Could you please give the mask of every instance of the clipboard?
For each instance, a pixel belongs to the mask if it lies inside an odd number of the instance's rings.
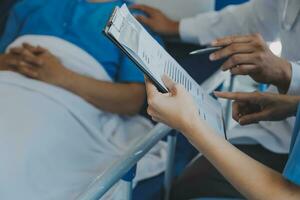
[[[153,74],[151,72],[147,67],[141,60],[136,53],[130,50],[127,46],[122,44],[121,42],[116,39],[112,32],[117,35],[122,33],[121,32],[122,28],[124,25],[124,23],[125,16],[120,15],[119,9],[120,11],[121,7],[116,7],[113,12],[106,25],[103,31],[104,35],[110,40],[126,55],[133,61],[136,65],[153,83],[158,89],[160,92],[164,93],[168,93],[169,91],[168,90],[162,82]],[[214,121],[219,121],[219,123],[216,122],[218,127],[212,126],[221,134],[227,139],[225,125],[224,121],[222,108],[217,112],[221,112],[215,117],[219,118]],[[204,113],[200,114],[200,110],[199,113],[206,121],[206,115],[209,119],[211,123],[212,120],[212,116],[207,116],[210,115],[214,115],[209,112]],[[189,78],[193,80],[192,81],[196,83],[187,73],[185,70],[180,67],[184,73],[186,73]],[[189,91],[187,88],[191,84],[186,82],[188,81],[184,81],[187,85],[186,89]],[[205,94],[208,96],[204,98],[209,98],[212,102],[213,100],[211,96],[210,98],[208,94]],[[124,17],[121,21],[119,19],[123,17]],[[127,10],[127,5],[122,5],[125,6]],[[213,105],[211,108],[215,109]],[[203,108],[203,110],[204,110],[209,108]],[[181,77],[179,77],[181,81],[182,81]],[[200,89],[201,87],[197,84]],[[213,103],[217,103],[216,99],[215,102]],[[160,46],[159,44],[160,48],[163,48]],[[170,56],[169,53],[168,56]],[[200,95],[202,94],[201,92]]]

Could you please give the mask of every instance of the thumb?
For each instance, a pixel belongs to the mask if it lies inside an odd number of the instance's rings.
[[[147,77],[145,77],[145,81],[147,94],[148,98],[151,98],[159,93],[159,91],[157,89],[150,81]]]
[[[171,93],[172,94],[176,94],[177,90],[176,89],[176,83],[170,78],[166,75],[163,75],[162,77],[162,81],[163,81],[165,85]]]

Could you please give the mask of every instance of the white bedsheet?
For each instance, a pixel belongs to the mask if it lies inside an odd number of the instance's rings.
[[[142,117],[122,117],[101,111],[77,96],[63,89],[38,81],[32,80],[13,72],[0,72],[0,170],[0,199],[73,199],[86,188],[88,184],[108,166],[126,151],[132,142],[146,134],[153,126],[149,121]],[[65,66],[75,71],[95,78],[100,80],[111,81],[101,65],[87,53],[72,44],[57,38],[49,36],[31,36],[22,36],[9,47],[18,46],[23,42],[27,42],[33,45],[39,45],[48,49],[62,61]],[[165,169],[166,145],[162,141],[138,164],[138,170],[136,181],[144,179],[161,173]],[[115,188],[115,195],[120,195],[121,191]],[[111,199],[113,195],[107,194],[107,199]]]

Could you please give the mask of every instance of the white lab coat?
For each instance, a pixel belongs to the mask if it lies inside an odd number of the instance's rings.
[[[287,59],[292,63],[292,80],[288,94],[293,95],[297,94],[300,95],[300,15],[300,0],[253,0],[240,6],[230,6],[219,12],[211,12],[198,15],[194,17],[181,20],[180,25],[180,34],[183,41],[196,43],[207,44],[216,38],[231,35],[236,35],[254,33],[261,33],[264,38],[269,42],[280,37],[283,47],[281,56]],[[278,122],[263,122],[245,127],[236,126],[228,132],[229,138],[246,138],[259,143],[271,151],[279,153],[287,153],[289,149],[294,119],[290,119]],[[271,87],[270,90],[275,92],[275,88]]]

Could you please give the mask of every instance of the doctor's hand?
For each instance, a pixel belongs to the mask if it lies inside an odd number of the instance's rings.
[[[232,74],[237,75],[248,75],[258,82],[263,83],[272,84],[278,87],[279,91],[283,93],[287,92],[290,84],[292,71],[291,70],[291,65],[288,61],[277,56],[272,53],[268,46],[263,39],[258,33],[253,35],[241,36],[231,36],[219,39],[218,39],[211,44],[214,46],[224,46],[224,48],[210,55],[210,60],[218,60],[224,58],[228,58],[226,62],[222,66],[223,71],[230,70]]]
[[[295,116],[297,112],[298,105],[300,101],[300,96],[292,96],[282,95],[271,93],[262,93],[256,92],[248,93],[234,92],[236,93],[226,92],[214,92],[217,97],[234,100],[232,107],[232,118],[242,125],[246,125],[254,123],[257,123],[261,121],[277,121],[285,119],[288,117]]]
[[[154,31],[160,34],[165,35],[178,35],[179,33],[179,22],[171,20],[166,16],[159,10],[145,5],[134,5],[130,8],[134,9],[139,10],[145,13],[147,16],[140,15],[136,16],[137,20],[149,27]]]
[[[22,47],[12,48],[10,51],[11,54],[21,57],[21,59],[17,61],[9,63],[14,67],[17,72],[22,74],[30,78],[36,79],[50,84],[58,85],[62,85],[68,72],[68,71],[62,64],[58,58],[53,55],[47,50],[41,47],[35,47],[24,43]]]
[[[146,85],[148,100],[148,114],[153,117],[151,118],[155,121],[164,123],[173,128],[178,130],[182,132],[187,132],[190,127],[199,122],[200,118],[199,119],[198,109],[192,97],[184,88],[184,87],[175,83],[169,78],[167,76],[163,76],[163,81],[170,92],[165,94],[159,92],[155,86],[146,78]]]

